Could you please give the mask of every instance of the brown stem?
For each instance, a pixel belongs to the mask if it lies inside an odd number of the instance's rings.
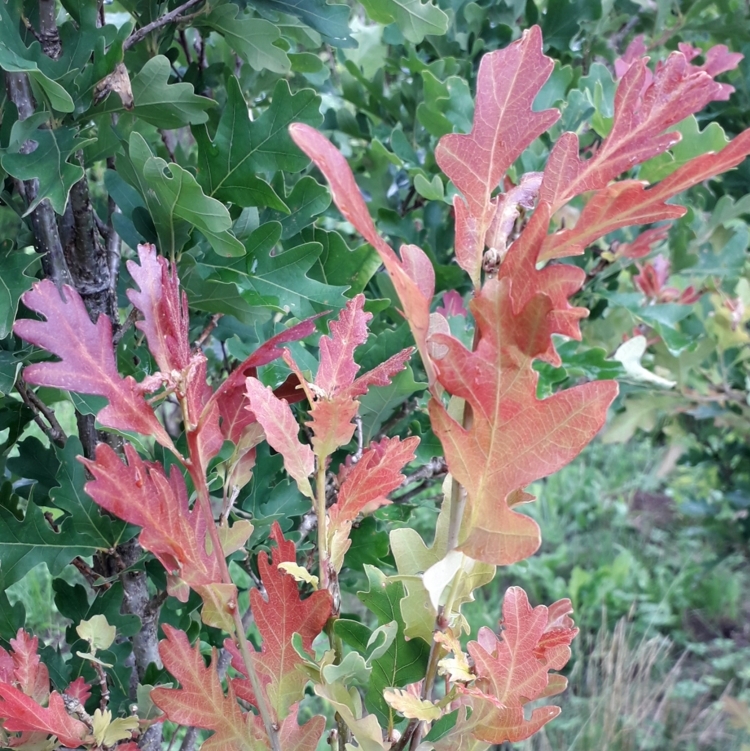
[[[33,391],[28,388],[22,376],[18,376],[16,387],[24,403],[32,412],[33,418],[35,422],[48,437],[52,443],[60,447],[64,447],[67,436],[56,419],[54,411],[42,402]]]
[[[168,24],[183,20],[181,17],[184,12],[204,0],[188,0],[186,2],[152,22],[132,33],[124,43],[123,48],[126,51],[142,40],[151,33]]]

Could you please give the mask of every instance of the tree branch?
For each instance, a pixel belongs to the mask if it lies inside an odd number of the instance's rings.
[[[51,442],[60,447],[64,447],[67,437],[57,420],[54,411],[42,402],[32,390],[28,389],[23,377],[19,375],[18,379],[16,383],[16,387],[24,403],[32,412],[34,421],[47,436]]]
[[[188,0],[185,3],[152,22],[133,32],[125,41],[123,48],[126,51],[141,41],[152,32],[168,24],[180,22],[182,14],[187,10],[203,1],[204,0]]]

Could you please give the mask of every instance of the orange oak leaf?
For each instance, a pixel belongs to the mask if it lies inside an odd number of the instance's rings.
[[[312,384],[307,384],[302,373],[287,350],[284,355],[284,359],[296,375],[308,399],[311,419],[306,424],[313,431],[312,446],[319,461],[323,461],[337,449],[352,440],[355,428],[353,421],[359,409],[359,403],[355,398],[366,393],[370,386],[385,386],[390,384],[392,377],[403,369],[413,350],[409,348],[398,353],[368,372],[357,378],[357,373],[360,367],[354,360],[354,350],[368,339],[367,323],[373,317],[364,311],[365,296],[360,294],[349,300],[335,321],[330,324],[331,336],[323,336],[320,341],[320,364]]]
[[[454,197],[456,224],[455,254],[458,262],[469,274],[475,286],[479,287],[483,252],[486,245],[498,247],[486,242],[488,232],[503,202],[492,198],[493,191],[498,187],[508,169],[525,148],[559,119],[560,113],[555,108],[539,112],[533,110],[534,100],[552,72],[553,60],[542,54],[542,39],[539,27],[535,26],[523,33],[522,37],[505,48],[484,55],[479,68],[473,128],[469,135],[449,134],[442,137],[435,152],[436,161],[442,170],[453,182],[464,197]]]
[[[750,152],[750,131],[745,131],[717,153],[708,153],[695,158],[683,165],[662,181],[651,187],[638,180],[625,180],[613,183],[594,193],[585,206],[574,228],[555,233],[545,239],[538,260],[543,261],[582,253],[587,245],[606,234],[624,226],[650,223],[662,220],[679,218],[688,211],[684,206],[666,204],[666,201],[683,191],[708,179],[733,168],[743,161]]]
[[[266,552],[258,556],[258,568],[266,593],[266,599],[256,588],[250,591],[251,605],[257,627],[262,639],[262,650],[253,655],[257,672],[275,720],[279,722],[289,715],[291,706],[302,698],[308,677],[300,668],[303,662],[291,644],[294,633],[300,634],[304,650],[310,652],[314,638],[321,632],[331,614],[332,600],[328,591],[317,591],[305,600],[301,600],[297,583],[292,576],[279,569],[279,563],[296,561],[296,548],[293,542],[285,540],[278,522],[274,522],[271,531],[271,539],[277,544],[272,549],[270,562]],[[232,685],[238,696],[255,705],[256,701],[249,681],[243,678],[233,680]],[[239,652],[233,642],[226,640],[225,647],[233,654],[232,665],[245,676],[245,668]]]
[[[690,115],[703,109],[710,101],[726,99],[729,93],[726,86],[713,80],[713,76],[738,64],[739,59],[725,60],[729,68],[720,65],[704,69],[691,65],[682,52],[674,52],[652,73],[647,66],[648,58],[641,58],[632,62],[617,86],[614,105],[615,111],[612,129],[591,159],[580,159],[578,137],[573,133],[565,133],[558,139],[549,157],[540,191],[540,200],[549,203],[553,213],[572,198],[584,192],[603,188],[612,180],[635,165],[660,154],[680,140],[679,132],[664,132]]]
[[[342,465],[338,475],[339,490],[337,500],[328,511],[329,520],[328,531],[330,556],[334,570],[340,571],[345,553],[350,547],[349,533],[353,522],[360,513],[368,513],[389,502],[387,495],[402,485],[404,478],[402,470],[414,457],[414,452],[419,442],[419,438],[413,437],[402,440],[397,437],[391,438],[386,437],[377,442],[372,442],[356,463]]]
[[[20,319],[14,325],[14,332],[23,339],[50,352],[60,358],[59,362],[34,363],[24,370],[24,378],[30,383],[106,397],[110,403],[98,413],[97,419],[103,425],[117,430],[134,431],[144,435],[152,435],[162,446],[175,450],[171,439],[144,398],[140,387],[132,377],[122,378],[117,370],[112,343],[112,327],[108,316],[100,315],[96,324],[92,323],[79,295],[71,286],[63,285],[64,299],[52,281],[44,280],[36,284],[21,297],[27,307],[43,316],[47,320]]]
[[[254,377],[248,377],[245,382],[248,400],[248,407],[262,427],[268,444],[283,457],[285,470],[295,480],[301,492],[312,499],[313,494],[309,479],[315,468],[315,458],[312,450],[308,445],[301,443],[298,437],[299,427],[287,401],[276,397],[271,388],[265,386]]]
[[[216,668],[215,654],[210,667],[205,665],[199,646],[191,647],[186,634],[165,623],[162,627],[167,638],[159,643],[159,652],[165,667],[180,683],[179,689],[157,687],[150,692],[151,699],[165,714],[167,718],[176,723],[215,731],[202,747],[206,751],[257,751],[270,748],[260,717],[250,712],[243,712],[237,702],[230,682],[228,693],[224,693]]]
[[[175,466],[168,476],[161,465],[143,461],[132,446],[125,444],[125,462],[107,445],[102,443],[97,446],[94,460],[80,459],[95,479],[86,484],[85,489],[96,503],[123,520],[141,527],[140,541],[143,548],[153,553],[166,569],[169,592],[183,602],[187,601],[190,588],[196,590],[208,603],[212,602],[227,584],[223,581],[221,564],[216,555],[207,551],[208,521],[198,506],[190,511],[185,479]]]
[[[318,370],[315,379],[315,386],[330,398],[351,386],[360,367],[354,360],[354,352],[356,348],[367,341],[368,333],[367,323],[372,319],[372,314],[364,311],[365,296],[360,294],[347,302],[336,320],[330,322],[330,336],[323,336],[320,340],[320,357]]]
[[[543,401],[536,398],[537,376],[532,367],[533,358],[558,359],[550,341],[554,323],[552,302],[546,294],[536,294],[516,312],[509,293],[510,283],[506,278],[489,280],[470,305],[480,333],[474,353],[469,351],[456,338],[440,333],[433,338],[444,350],[444,355],[438,362],[440,381],[451,394],[466,400],[472,410],[465,426],[453,419],[441,402],[434,398],[429,405],[432,424],[444,447],[449,471],[467,492],[467,502],[458,547],[471,558],[504,566],[532,555],[540,544],[537,522],[511,508],[520,491],[529,484],[556,471],[575,457],[603,426],[607,410],[617,393],[616,382],[591,382],[557,393]]]
[[[62,696],[55,691],[50,693],[49,673],[45,665],[41,663],[38,653],[38,639],[19,629],[15,638],[10,640],[12,651],[8,652],[0,646],[0,726],[7,732],[19,732],[25,734],[11,740],[11,746],[19,745],[27,739],[26,733],[32,733],[56,736],[63,745],[76,749],[88,733],[88,729],[84,723],[67,714]],[[88,686],[81,679],[80,683],[71,684],[67,690],[85,697]]]
[[[334,201],[343,215],[377,251],[391,278],[399,296],[405,317],[409,324],[423,360],[429,382],[433,384],[435,375],[427,348],[431,302],[434,295],[435,283],[434,267],[424,251],[413,245],[402,245],[400,251],[400,258],[378,234],[347,161],[327,139],[313,128],[303,123],[293,123],[289,129],[290,135],[300,149],[316,164],[328,181]]]
[[[549,672],[562,669],[570,658],[570,643],[578,632],[569,616],[572,611],[570,600],[561,600],[548,607],[542,605],[532,608],[524,591],[516,586],[506,591],[503,606],[502,632],[499,637],[486,627],[480,629],[477,641],[468,642],[468,651],[473,659],[477,680],[470,687],[456,686],[473,710],[470,718],[458,723],[453,733],[470,733],[475,739],[489,743],[518,742],[527,738],[560,713],[560,707],[550,705],[534,708],[527,720],[523,707],[530,702],[558,694],[566,688],[566,678]]]
[[[224,437],[236,444],[240,443],[243,432],[249,425],[255,422],[252,412],[247,409],[248,404],[245,383],[247,377],[256,375],[257,368],[267,364],[281,357],[284,351],[282,345],[303,339],[314,333],[316,319],[321,316],[314,316],[276,335],[262,344],[251,355],[232,371],[230,375],[218,388],[212,398],[218,405],[221,418],[221,427]]]

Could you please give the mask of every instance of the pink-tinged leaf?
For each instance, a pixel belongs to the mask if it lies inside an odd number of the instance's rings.
[[[548,671],[562,669],[570,658],[570,643],[578,632],[569,616],[572,611],[569,600],[562,600],[549,607],[541,606],[532,608],[524,591],[516,586],[506,592],[503,607],[502,633],[499,638],[487,627],[480,629],[478,641],[468,643],[468,650],[474,662],[477,679],[473,686],[464,690],[474,711],[469,721],[473,738],[488,743],[519,742],[529,737],[560,712],[559,707],[550,706],[534,708],[527,720],[524,711],[525,705],[534,700],[558,693],[565,688],[566,681]]]
[[[285,540],[278,523],[274,521],[270,537],[276,544],[271,553],[270,562],[266,553],[261,553],[258,558],[259,573],[265,589],[266,599],[256,588],[250,591],[251,606],[262,641],[262,651],[254,655],[256,669],[275,720],[279,722],[289,715],[291,706],[302,698],[308,679],[304,671],[299,669],[303,662],[291,644],[294,633],[300,634],[304,651],[312,652],[312,642],[324,627],[331,613],[332,603],[330,594],[326,591],[318,591],[305,600],[301,600],[295,579],[277,567],[283,562],[296,562],[296,548],[293,542]],[[231,682],[238,696],[255,705],[256,700],[248,680],[236,679]],[[233,655],[232,665],[245,676],[245,668],[236,646],[228,639],[224,645]]]
[[[652,74],[646,65],[646,59],[636,60],[627,70],[618,85],[615,98],[615,114],[612,129],[593,156],[586,160],[580,159],[578,137],[572,133],[564,133],[554,146],[546,166],[539,199],[551,205],[553,213],[573,197],[587,191],[603,189],[609,182],[632,167],[661,153],[679,141],[680,133],[665,131],[690,115],[704,108],[710,101],[725,99],[727,95],[726,85],[715,82],[710,73],[690,64],[681,52],[674,52]]]
[[[70,683],[63,693],[67,696],[76,699],[83,705],[91,695],[91,686],[80,676]]]
[[[77,292],[67,285],[63,285],[64,301],[52,280],[44,280],[35,284],[22,298],[25,306],[45,317],[45,321],[22,319],[14,323],[14,332],[23,339],[61,358],[59,362],[47,362],[30,365],[24,371],[24,378],[30,383],[106,397],[110,403],[97,415],[98,421],[106,427],[153,436],[162,446],[175,450],[171,439],[146,402],[133,377],[122,378],[117,371],[112,342],[111,322],[107,316],[101,315],[95,325],[91,322],[83,302]]]
[[[550,299],[549,327],[551,333],[556,333],[580,340],[579,321],[588,315],[588,309],[570,305],[569,298],[580,289],[585,279],[585,272],[576,266],[565,264],[550,264],[537,271],[537,260],[542,249],[550,219],[550,207],[540,202],[521,236],[510,248],[507,257],[500,267],[498,277],[509,282],[514,311],[520,311],[535,295],[544,294]],[[551,350],[548,354],[552,363],[557,365],[557,357]]]
[[[433,399],[429,405],[433,428],[442,442],[450,472],[467,491],[467,503],[458,546],[468,556],[491,564],[507,565],[532,555],[539,546],[539,531],[535,521],[511,508],[515,494],[531,483],[560,469],[577,455],[602,427],[608,408],[618,392],[616,382],[597,382],[580,385],[539,401],[536,396],[537,376],[532,367],[533,359],[541,357],[554,361],[556,357],[550,340],[556,321],[550,296],[536,293],[516,311],[510,297],[508,279],[489,280],[470,306],[480,332],[475,352],[470,352],[454,338],[440,333],[433,337],[445,353],[439,361],[440,381],[450,393],[469,402],[472,417],[466,428],[450,417],[440,401]]]
[[[248,406],[263,429],[268,443],[273,449],[282,455],[286,471],[296,482],[301,492],[308,497],[313,498],[312,489],[308,479],[315,469],[315,459],[312,449],[307,445],[300,442],[298,437],[299,427],[288,403],[284,400],[277,398],[270,387],[264,387],[262,383],[253,377],[248,377],[246,383]]]
[[[459,293],[455,290],[449,290],[444,293],[441,305],[436,308],[436,312],[440,314],[447,319],[459,316],[468,317],[468,312],[464,305],[463,299]]]
[[[13,651],[11,656],[13,664],[13,683],[24,693],[40,704],[46,704],[50,691],[50,681],[48,669],[40,660],[38,653],[39,637],[33,637],[23,630],[19,629],[15,638],[9,641]]]
[[[366,393],[370,387],[382,387],[387,386],[391,383],[391,379],[405,368],[406,364],[413,353],[415,349],[410,347],[403,350],[384,361],[371,370],[356,379],[348,391],[349,395],[354,397],[362,395]]]
[[[320,340],[320,363],[315,379],[315,385],[325,396],[332,397],[352,384],[360,367],[354,360],[354,350],[367,341],[368,335],[367,323],[372,318],[372,314],[364,312],[365,297],[361,294],[348,301],[336,320],[330,323],[331,336],[323,336]]]
[[[36,731],[56,736],[62,745],[72,748],[78,748],[83,740],[88,734],[88,728],[84,723],[67,714],[62,697],[56,692],[50,693],[48,706],[44,707],[12,685],[0,683],[0,718],[3,728],[9,732],[31,732]]]
[[[279,733],[279,742],[283,751],[315,751],[325,730],[326,723],[325,718],[319,715],[314,716],[302,726],[297,725],[297,705],[290,707],[290,713],[282,723]]]
[[[671,224],[666,224],[659,227],[650,229],[640,233],[632,242],[622,244],[617,247],[616,254],[619,257],[634,259],[645,257],[659,244],[667,239]]]
[[[139,264],[134,261],[127,261],[127,268],[140,290],[127,289],[128,300],[143,314],[143,320],[137,322],[135,326],[146,335],[149,348],[161,372],[165,374],[186,369],[190,363],[191,353],[188,335],[189,325],[187,298],[185,293],[180,294],[179,281],[175,267],[169,264],[165,258],[158,256],[154,245],[142,244],[138,246]]]
[[[267,364],[282,356],[284,350],[282,345],[303,339],[315,333],[315,322],[322,314],[312,317],[281,332],[265,342],[234,370],[215,392],[212,398],[218,405],[221,418],[221,426],[224,437],[238,445],[246,427],[255,421],[251,412],[246,409],[248,405],[245,384],[246,377],[256,376],[257,368]]]
[[[387,495],[402,485],[404,478],[402,470],[414,457],[414,452],[419,442],[419,438],[413,437],[401,440],[397,437],[374,442],[364,451],[358,462],[343,465],[338,474],[339,491],[337,501],[329,508],[328,543],[331,565],[335,571],[340,571],[343,565],[344,557],[351,544],[349,537],[353,521],[362,513],[370,513],[379,507],[390,503]]]
[[[207,553],[208,521],[199,508],[189,509],[187,490],[183,476],[175,466],[167,477],[161,464],[144,462],[130,444],[125,444],[126,463],[106,444],[100,443],[96,449],[95,460],[80,459],[95,479],[86,484],[85,489],[95,502],[117,517],[143,528],[140,537],[141,546],[155,555],[167,571],[169,592],[185,603],[189,594],[185,585],[201,593],[201,587],[222,583],[222,570],[217,556]]]
[[[615,182],[596,192],[585,206],[575,227],[569,230],[563,230],[545,238],[538,260],[543,261],[582,253],[586,246],[609,232],[624,226],[642,224],[681,217],[687,211],[686,207],[666,204],[666,201],[683,191],[705,180],[732,169],[742,162],[750,152],[750,131],[744,131],[719,152],[704,154],[691,160],[656,185],[647,188],[644,183],[634,180]]]
[[[333,526],[352,521],[367,508],[371,510],[390,502],[386,496],[402,485],[404,478],[402,472],[403,468],[414,459],[414,452],[419,442],[418,438],[412,437],[402,440],[397,437],[391,438],[385,437],[381,441],[371,443],[357,463],[343,465],[338,474],[339,490],[337,502],[330,507],[329,512],[330,521]]]
[[[615,73],[617,79],[621,79],[633,63],[647,53],[647,48],[645,44],[643,35],[637,35],[629,44],[625,52],[621,58],[617,58],[614,63]],[[686,55],[686,57],[689,61],[692,58]],[[684,51],[679,44],[680,51]]]
[[[241,711],[230,685],[228,694],[224,693],[216,668],[215,654],[210,667],[205,665],[199,645],[192,649],[186,634],[165,623],[162,627],[167,638],[159,643],[159,651],[165,667],[180,683],[180,689],[156,688],[151,691],[151,698],[155,705],[165,713],[166,717],[175,723],[215,731],[202,747],[206,751],[258,751],[269,747],[260,717],[250,712],[245,713]]]
[[[430,305],[434,294],[434,270],[427,255],[415,246],[402,246],[400,259],[385,241],[378,235],[350,168],[345,159],[330,142],[313,128],[301,123],[295,123],[290,126],[290,135],[297,145],[316,164],[328,181],[334,201],[343,215],[378,252],[390,276],[402,304],[404,314],[410,326],[422,358],[430,384],[434,382],[435,374],[427,350],[427,338],[429,326]]]
[[[496,200],[496,209],[485,240],[486,247],[504,251],[508,240],[520,215],[520,209],[532,209],[540,187],[543,173],[537,172],[531,172],[523,175],[518,185],[513,187],[507,192],[498,196]]]
[[[463,195],[465,203],[458,199],[454,200],[457,225],[456,253],[458,262],[469,273],[477,288],[486,239],[498,205],[490,198],[508,169],[527,146],[556,122],[560,115],[555,109],[538,112],[533,111],[533,102],[553,69],[553,61],[542,54],[542,41],[540,28],[535,26],[523,33],[522,38],[503,49],[484,55],[479,68],[473,129],[468,135],[448,134],[441,139],[435,153],[437,163]]]

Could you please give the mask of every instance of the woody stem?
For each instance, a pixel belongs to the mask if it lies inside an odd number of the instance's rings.
[[[281,751],[277,727],[274,722],[260,680],[256,671],[245,630],[236,602],[232,614],[235,627],[237,641],[247,675],[251,683],[256,700],[257,707],[270,743],[271,751]],[[191,473],[197,492],[198,504],[206,519],[214,554],[217,558],[221,570],[224,583],[233,584],[228,568],[210,502],[209,492],[205,477],[201,472],[197,472],[193,465]]]
[[[320,588],[324,590],[329,588],[329,554],[327,540],[326,497],[326,474],[324,457],[317,457],[316,486],[315,496],[317,523],[317,536],[319,560]]]

